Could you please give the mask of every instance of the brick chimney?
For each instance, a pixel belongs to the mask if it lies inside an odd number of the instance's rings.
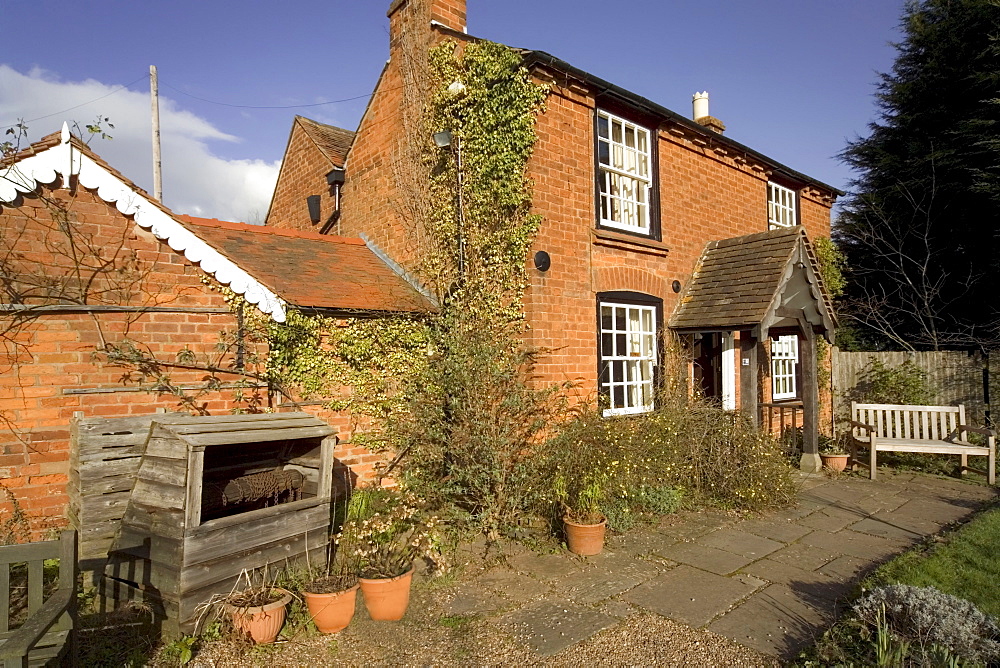
[[[435,22],[458,32],[467,32],[466,8],[466,0],[393,0],[387,13],[390,20],[390,40],[395,39],[404,24],[415,18],[419,18],[428,24]]]
[[[693,120],[698,123],[722,135],[725,130],[725,126],[720,119],[714,117],[709,114],[709,96],[706,90],[705,92],[696,92],[693,96]]]

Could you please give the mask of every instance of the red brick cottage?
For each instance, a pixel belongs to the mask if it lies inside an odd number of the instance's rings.
[[[86,484],[70,477],[70,420],[77,411],[86,417],[147,414],[159,409],[176,410],[177,397],[150,393],[93,354],[101,348],[127,339],[162,361],[177,362],[181,351],[217,358],[221,330],[237,331],[239,323],[218,288],[224,285],[276,321],[283,321],[289,307],[351,317],[426,310],[430,302],[359,239],[175,216],[63,129],[0,163],[0,273],[3,279],[0,395],[0,483],[13,494],[30,519],[35,537],[66,522],[67,484]],[[340,430],[335,457],[363,479],[376,458],[350,443],[351,428],[347,415],[306,407]],[[223,414],[238,406],[227,386],[242,376],[220,372],[221,387],[198,398],[198,405],[208,413]],[[200,387],[205,371],[170,367],[171,383],[180,389]],[[277,411],[302,409],[297,404],[270,392],[266,385],[257,387],[264,407]],[[223,370],[240,365],[238,348],[217,360]],[[9,517],[11,506],[0,496],[0,523]]]
[[[830,397],[820,398],[814,349],[817,336],[832,340],[835,321],[808,239],[830,235],[831,208],[839,191],[725,136],[723,123],[708,114],[707,96],[696,95],[694,121],[540,51],[520,50],[526,68],[552,91],[537,122],[538,141],[528,169],[534,184],[533,210],[545,218],[534,245],[526,304],[531,344],[550,351],[537,368],[543,381],[573,381],[586,392],[606,395],[610,413],[625,414],[650,410],[657,349],[653,342],[665,327],[682,335],[690,350],[693,388],[759,418],[775,407],[803,407],[807,445],[802,467],[818,469],[815,436],[818,422],[830,420]],[[421,100],[412,69],[420,54],[440,40],[468,41],[465,0],[394,0],[389,7],[391,53],[356,133],[296,118],[267,224],[360,235],[406,267],[410,259],[404,194],[394,178],[394,165],[403,158],[403,126]],[[334,158],[323,146],[332,142],[338,147]]]

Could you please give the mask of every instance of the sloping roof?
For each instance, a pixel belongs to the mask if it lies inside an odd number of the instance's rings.
[[[302,116],[296,116],[295,120],[307,135],[328,159],[333,167],[343,167],[346,161],[347,156],[355,137],[356,133],[351,131],[318,122]]]
[[[125,216],[131,216],[135,224],[149,231],[177,252],[279,322],[285,319],[285,302],[241,267],[205,242],[179,222],[173,213],[105,162],[69,131],[68,125],[64,123],[61,133],[49,135],[14,155],[0,162],[0,202],[13,202],[23,193],[33,192],[40,184],[59,184],[53,187],[68,187],[76,176],[76,184],[95,192],[104,202],[111,203]]]
[[[200,238],[242,267],[289,303],[298,307],[371,312],[421,312],[433,309],[430,301],[374,253],[362,239],[319,234],[185,216],[178,216],[180,220]]]
[[[843,191],[791,168],[729,137],[707,129],[702,125],[689,118],[648,99],[587,72],[543,51],[519,48],[515,48],[522,56],[527,67],[538,64],[551,67],[573,76],[594,86],[601,94],[614,97],[633,107],[637,107],[663,119],[668,119],[700,134],[711,136],[713,140],[729,146],[755,158],[770,166],[777,172],[788,176],[795,180],[830,192],[837,196],[844,195]]]
[[[821,280],[818,266],[803,228],[796,226],[713,242],[707,244],[678,307],[670,321],[671,328],[682,330],[726,330],[747,329],[762,325],[767,328],[784,317],[779,311],[792,297],[785,292],[795,277],[800,278],[795,288],[809,293],[803,297],[809,301],[821,321],[823,333],[829,333],[835,323],[832,306]],[[801,305],[801,297],[795,304]]]

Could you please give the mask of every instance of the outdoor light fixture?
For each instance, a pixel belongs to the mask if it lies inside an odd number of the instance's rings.
[[[452,142],[452,132],[446,130],[434,133],[433,137],[436,147],[442,148],[450,146]]]
[[[679,280],[674,280],[671,285],[671,287],[674,293],[679,293],[681,290],[682,286]]]
[[[321,218],[321,197],[318,195],[311,195],[307,197],[307,206],[311,222],[315,224],[319,222]]]

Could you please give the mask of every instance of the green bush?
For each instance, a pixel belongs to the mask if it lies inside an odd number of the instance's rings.
[[[872,356],[860,380],[851,393],[853,400],[862,403],[925,405],[932,401],[932,392],[927,380],[927,373],[921,369],[910,359],[899,365],[890,367]]]

